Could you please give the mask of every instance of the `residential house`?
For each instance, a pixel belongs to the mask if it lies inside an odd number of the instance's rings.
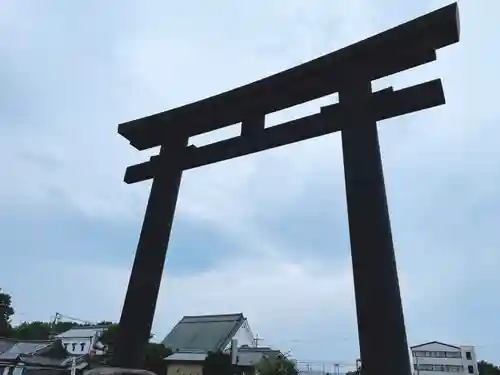
[[[462,346],[452,345],[436,341],[433,341],[411,347],[415,375],[436,375],[448,373],[477,375],[479,374],[474,346]]]
[[[97,325],[93,326],[80,326],[74,327],[56,336],[57,339],[60,339],[65,349],[72,355],[87,355],[91,356],[104,354],[104,345],[99,341],[104,331],[110,326],[106,325]]]
[[[185,316],[176,324],[172,330],[165,338],[162,343],[167,347],[171,349],[174,353],[165,359],[168,363],[167,375],[202,375],[202,370],[203,362],[209,352],[228,351],[230,348],[232,339],[236,339],[238,345],[250,347],[254,347],[254,337],[247,320],[241,312],[237,314],[209,315],[199,316]]]
[[[83,358],[73,357],[65,350],[60,340],[51,340],[31,341],[0,338],[0,375],[26,375],[63,373],[68,372],[74,362],[76,369],[81,368]]]

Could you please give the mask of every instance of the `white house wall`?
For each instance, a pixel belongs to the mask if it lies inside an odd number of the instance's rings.
[[[57,338],[61,340],[62,344],[69,353],[73,355],[79,355],[90,354],[93,349],[95,350],[94,346],[98,343],[98,339],[105,329],[106,328],[89,328],[81,329],[77,328],[75,329],[71,329],[57,336]],[[95,354],[102,354],[102,351],[97,350]]]
[[[474,367],[474,374],[477,375],[479,374],[478,365],[477,366],[478,361],[476,356],[475,349],[473,346],[461,346],[462,353],[462,357],[465,361],[464,360],[464,365],[468,366],[471,365]],[[468,351],[471,355],[471,360],[467,360],[466,354]]]
[[[246,319],[245,321],[237,331],[233,338],[237,340],[239,346],[247,345],[248,346],[254,346],[254,337],[247,321]],[[226,350],[230,349],[231,343],[228,343],[228,344],[225,349]]]
[[[94,343],[94,337],[86,338],[70,338],[66,337],[61,339],[62,343],[64,347],[70,354],[74,355],[78,355],[89,354],[90,351]]]

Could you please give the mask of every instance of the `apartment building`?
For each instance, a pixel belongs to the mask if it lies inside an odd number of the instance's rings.
[[[433,341],[411,347],[412,356],[414,371],[414,375],[436,375],[454,373],[454,374],[475,375],[479,375],[475,351],[473,346],[457,346],[435,341]]]

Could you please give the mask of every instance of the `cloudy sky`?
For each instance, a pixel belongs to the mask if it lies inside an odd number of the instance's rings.
[[[237,1],[42,1],[2,0],[0,10],[0,154],[2,162],[0,185],[0,246],[2,253],[0,287],[12,294],[17,314],[14,321],[50,319],[57,312],[91,321],[118,320],[151,183],[127,185],[122,182],[126,166],[145,160],[155,151],[138,153],[117,135],[117,124],[209,96],[306,61],[447,4],[447,0],[404,2],[394,0],[334,2],[325,0]],[[183,182],[154,325],[155,336],[161,339],[184,314],[243,312],[264,343],[291,351],[298,359],[354,363],[358,350],[340,138],[334,135],[187,172]],[[499,54],[496,47],[500,29],[495,26],[500,6],[493,0],[464,0],[460,1],[462,41],[439,52],[438,62],[373,83],[377,89],[390,85],[399,88],[441,76],[448,103],[442,107],[380,123],[380,138],[409,342],[413,345],[434,339],[458,345],[476,344],[479,358],[500,362],[500,303],[493,291],[500,281],[500,230],[500,173],[498,83]],[[300,108],[269,116],[269,124],[316,112],[332,98],[323,99]],[[218,135],[192,140],[199,145],[237,132],[230,127]]]

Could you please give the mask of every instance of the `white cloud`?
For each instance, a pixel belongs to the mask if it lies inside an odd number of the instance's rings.
[[[354,314],[353,305],[352,278],[349,264],[327,265],[291,263],[285,259],[262,256],[257,259],[253,258],[228,260],[214,269],[197,274],[181,276],[169,276],[168,263],[159,298],[153,331],[158,339],[162,339],[179,319],[184,315],[236,312],[242,312],[247,316],[254,331],[271,343],[284,343],[309,336],[312,331],[323,336],[325,332],[318,332],[317,321],[333,322],[320,329],[335,335],[337,331],[345,335],[354,333],[342,326],[347,324],[352,328]],[[42,264],[24,266],[24,272],[29,273],[32,280],[43,280],[44,287],[57,293],[32,294],[33,285],[25,284],[11,287],[18,319],[47,319],[55,313],[54,309],[64,308],[63,314],[92,321],[107,319],[114,321],[119,314],[129,276],[129,270],[124,268],[101,267],[96,265],[91,269],[86,265],[75,264],[71,265],[48,261]],[[58,269],[57,275],[46,277],[46,268]],[[314,352],[305,350],[304,355],[311,356]],[[31,311],[36,306],[36,315]]]
[[[152,12],[132,6],[128,11],[132,18],[132,34],[125,33],[129,38],[115,41],[115,49],[110,53],[119,73],[111,81],[116,85],[116,77],[127,77],[133,84],[132,89],[143,91],[147,94],[147,102],[138,94],[130,91],[125,94],[141,99],[137,107],[162,109],[167,106],[178,105],[257,78],[299,62],[298,59],[311,58],[376,31],[377,21],[382,15],[377,9],[360,0],[358,6],[337,8],[320,1],[311,5],[297,2],[287,7],[266,8],[266,13],[238,10],[229,21],[232,26],[239,25],[234,34],[224,33],[225,39],[210,43],[206,38],[212,34],[216,35],[222,25],[209,19],[220,17],[220,11],[213,9],[203,18],[197,20],[203,24],[208,23],[216,28],[207,34],[183,33],[167,34],[172,30],[161,11]],[[119,143],[118,138],[112,135],[117,124],[112,120],[120,117],[119,108],[111,107],[112,115],[91,116],[96,123],[60,123],[71,119],[64,117],[49,127],[53,130],[47,134],[47,128],[39,128],[30,139],[18,135],[5,141],[14,144],[16,149],[29,150],[37,156],[50,154],[59,164],[48,171],[32,161],[15,160],[23,165],[9,171],[10,186],[29,186],[24,180],[28,175],[41,183],[42,188],[53,189],[68,197],[71,203],[88,214],[109,215],[115,208],[118,217],[123,217],[124,210],[131,209],[134,214],[138,213],[136,191],[144,200],[147,190],[146,184],[138,188],[126,187],[120,183],[124,168],[134,160],[146,159],[146,155],[133,157],[125,142]],[[292,200],[316,174],[325,155],[338,158],[338,141],[335,145],[324,139],[269,154],[217,166],[211,171],[196,171],[197,177],[187,178],[185,186],[193,212],[200,212],[200,207],[212,204],[211,214],[223,207],[234,197],[248,196],[252,187],[265,176],[272,176],[280,172],[280,176],[294,175],[288,180],[297,192],[286,197]],[[269,41],[269,30],[275,30],[272,36],[283,34],[289,38],[280,40],[276,48],[294,41],[294,46],[289,55],[277,56],[265,54],[258,48]],[[275,200],[283,193],[282,189],[273,192],[272,184],[268,184],[266,195]],[[40,187],[36,186],[30,194],[36,200],[41,199]],[[203,191],[190,194],[191,190],[199,189],[199,181],[203,181]],[[94,102],[88,111],[103,111]],[[243,44],[236,38],[253,35]],[[111,88],[110,96],[118,94]],[[261,20],[259,29],[253,26]],[[246,199],[253,207],[254,200]],[[180,13],[191,9],[186,6]]]
[[[392,0],[376,3],[358,0],[335,7],[330,1],[257,2],[241,3],[219,2],[202,10],[200,3],[183,2],[178,9],[148,8],[141,3],[114,3],[124,11],[114,21],[128,25],[121,36],[101,31],[98,39],[86,38],[85,47],[101,41],[110,48],[104,52],[97,48],[83,63],[77,47],[59,60],[43,57],[40,74],[30,59],[30,48],[51,38],[52,51],[64,37],[76,44],[82,30],[50,35],[48,18],[43,23],[19,5],[11,15],[20,21],[1,24],[13,36],[16,25],[29,23],[31,29],[41,33],[18,33],[20,48],[3,41],[1,53],[11,57],[16,79],[39,94],[26,110],[33,118],[9,119],[13,126],[0,128],[0,157],[10,162],[1,172],[0,201],[1,210],[66,205],[87,215],[116,222],[142,216],[150,183],[128,186],[121,183],[125,167],[145,159],[153,152],[137,153],[115,134],[117,123],[202,98],[306,61],[446,3],[438,1],[402,5]],[[493,47],[497,38],[494,1],[461,0],[462,42],[439,53],[437,63],[375,83],[380,88],[392,84],[397,88],[442,76],[448,104],[440,108],[380,124],[380,134],[403,292],[410,330],[420,339],[437,331],[431,322],[417,321],[418,313],[438,304],[458,321],[461,314],[448,306],[464,296],[459,291],[473,279],[493,282],[499,260],[492,245],[496,240],[496,217],[484,213],[478,206],[495,206],[500,156],[496,149],[498,110],[495,101],[498,56]],[[295,201],[322,201],[318,191],[336,196],[332,215],[345,213],[340,143],[336,135],[185,173],[178,214],[214,226],[227,236],[239,236],[246,246],[261,249],[261,259],[236,259],[219,264],[210,272],[169,278],[167,272],[154,329],[163,335],[180,315],[201,312],[244,311],[262,336],[285,344],[298,336],[314,336],[327,341],[317,325],[333,336],[353,335],[354,323],[350,266],[346,264],[302,265],[292,264],[284,249],[262,235],[261,214],[269,209],[278,213]],[[118,316],[129,270],[66,265],[56,279],[41,278],[40,286],[13,284],[21,298],[19,309],[32,319],[32,305],[49,316],[54,305],[68,314],[96,320]],[[469,248],[475,242],[468,237],[474,235],[478,246],[473,250],[480,276],[467,271],[470,266]],[[33,292],[34,288],[57,291],[47,301]],[[297,349],[305,356],[322,345],[308,343]],[[295,114],[318,109],[318,104],[310,104]],[[356,338],[346,352],[355,357]],[[88,309],[89,300],[98,302],[98,310]],[[452,336],[450,324],[438,332]],[[335,248],[335,238],[324,248]],[[25,66],[29,79],[20,74]],[[56,11],[45,17],[60,17]],[[477,224],[478,216],[488,218]]]

